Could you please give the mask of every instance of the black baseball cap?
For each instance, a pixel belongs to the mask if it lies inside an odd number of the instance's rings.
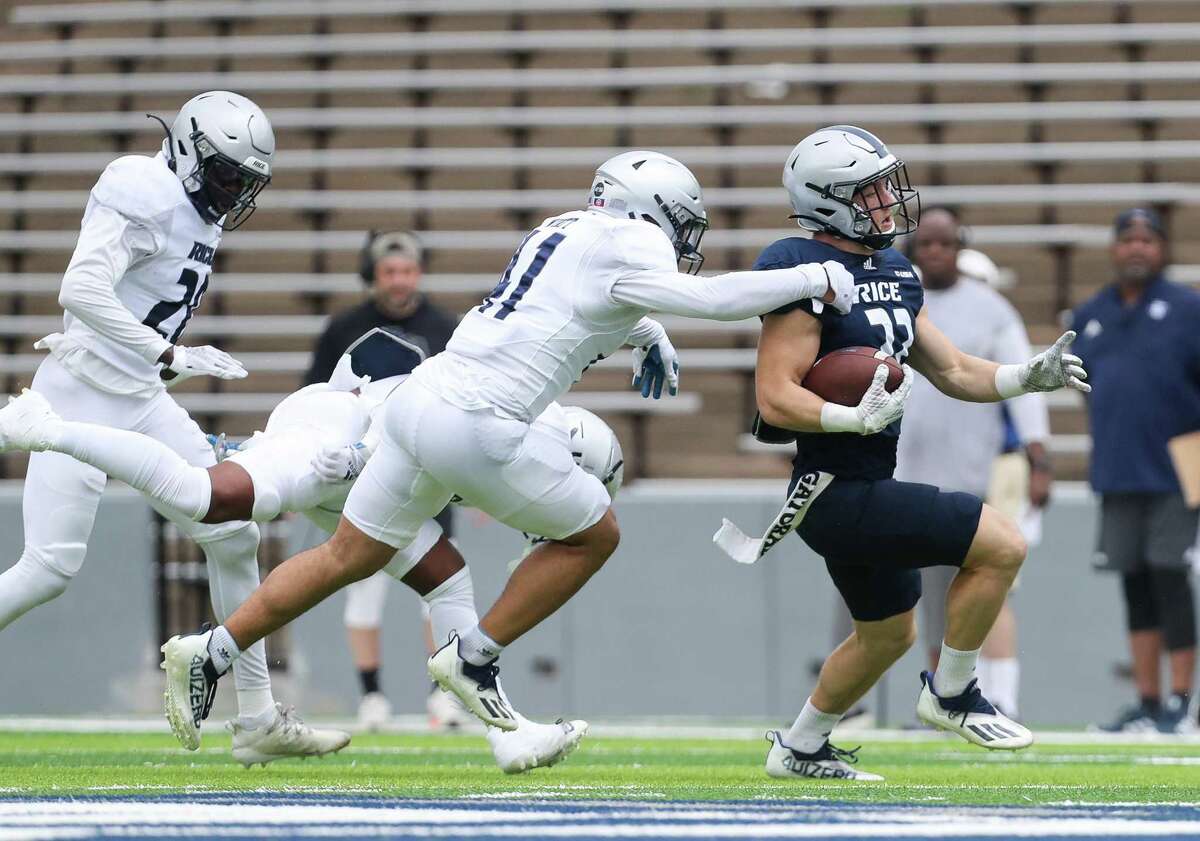
[[[1133,225],[1139,223],[1143,224],[1165,241],[1167,237],[1166,227],[1161,217],[1156,211],[1146,208],[1131,208],[1119,214],[1116,218],[1114,224],[1114,233],[1118,237]]]

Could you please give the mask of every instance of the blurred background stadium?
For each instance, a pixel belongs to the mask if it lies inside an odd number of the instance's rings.
[[[906,162],[924,203],[954,206],[970,226],[970,242],[1000,265],[1004,292],[1024,316],[1035,346],[1058,336],[1060,314],[1112,279],[1106,249],[1113,215],[1132,204],[1157,208],[1174,234],[1173,280],[1200,281],[1200,190],[1194,181],[1200,125],[1200,4],[1155,0],[920,0],[899,4],[852,0],[486,0],[0,3],[0,338],[6,391],[28,383],[40,359],[31,343],[61,325],[56,295],[89,187],[115,155],[156,150],[162,131],[146,112],[169,118],[190,95],[206,89],[238,90],[264,107],[278,135],[277,173],[252,222],[223,240],[207,300],[188,330],[241,359],[252,373],[243,381],[192,380],[178,391],[203,428],[247,435],[300,379],[327,314],[362,300],[357,258],[366,229],[418,231],[428,252],[424,290],[441,307],[460,313],[490,290],[522,233],[545,216],[582,205],[592,169],[613,152],[630,147],[658,148],[689,164],[703,183],[713,228],[705,239],[706,272],[747,268],[765,244],[794,232],[778,174],[788,148],[821,124],[852,122],[879,132]],[[643,402],[628,390],[628,359],[618,354],[588,373],[571,400],[598,411],[622,437],[633,482],[618,505],[625,541],[611,565],[566,610],[506,656],[511,691],[533,712],[790,716],[811,684],[810,661],[827,650],[834,592],[820,564],[797,540],[751,571],[728,564],[707,541],[723,515],[752,525],[774,514],[789,468],[787,455],[749,439],[757,321],[724,324],[667,318],[683,367],[683,394],[673,401]],[[70,593],[0,635],[0,713],[144,711],[155,707],[153,650],[165,632],[195,624],[204,605],[202,558],[155,526],[139,499],[117,492],[106,502],[85,571]],[[1081,402],[1069,391],[1051,397],[1051,448],[1060,482],[1019,598],[1028,720],[1075,725],[1108,713],[1131,692],[1118,673],[1126,657],[1122,613],[1114,582],[1091,574],[1094,505],[1084,483],[1090,441]],[[306,711],[350,711],[355,689],[336,608],[326,604],[294,627],[292,644],[278,647]],[[387,624],[390,690],[400,712],[417,712],[425,691],[415,598],[394,597]],[[498,588],[519,541],[470,511],[459,528],[482,602]],[[3,456],[3,566],[19,555],[22,458]],[[905,659],[874,704],[883,720],[908,720],[920,654]],[[79,639],[100,629],[136,643],[136,657],[83,655]],[[93,674],[114,688],[89,699],[64,694],[64,674]],[[277,557],[301,539],[285,523],[268,543]],[[690,682],[686,705],[654,675]],[[46,663],[19,655],[32,644],[48,655]],[[698,650],[679,651],[681,628]]]

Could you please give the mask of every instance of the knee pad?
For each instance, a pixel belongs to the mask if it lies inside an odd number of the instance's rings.
[[[1158,603],[1151,581],[1151,574],[1148,568],[1143,567],[1137,571],[1124,574],[1122,580],[1124,597],[1126,604],[1128,629],[1132,632],[1151,630],[1158,630],[1160,626],[1160,618],[1158,610]]]
[[[264,483],[261,487],[257,484],[254,485],[254,500],[251,516],[255,522],[267,522],[279,516],[282,502],[280,495],[276,489],[268,487]]]
[[[388,587],[391,586],[391,578],[381,573],[350,584],[346,588],[346,600],[343,615],[343,624],[349,629],[377,629],[381,628]]]
[[[1151,574],[1164,645],[1167,651],[1185,650],[1196,646],[1197,639],[1194,597],[1187,571],[1179,569],[1154,569]]]
[[[39,564],[58,576],[69,582],[81,569],[87,550],[87,543],[66,542],[62,543],[53,543],[37,547],[25,546],[21,561],[29,560]]]
[[[200,524],[187,535],[198,544],[210,559],[222,563],[247,557],[257,557],[257,551],[260,539],[260,531],[258,525],[252,522],[235,522],[212,525]]]
[[[39,554],[26,549],[17,563],[0,575],[0,630],[28,611],[59,596],[67,589],[72,577],[47,563]]]

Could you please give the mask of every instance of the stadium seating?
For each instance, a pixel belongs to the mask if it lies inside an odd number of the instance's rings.
[[[1029,321],[1035,343],[1053,339],[1059,313],[1107,280],[1108,223],[1115,211],[1132,204],[1153,204],[1180,234],[1200,223],[1200,190],[1193,186],[1200,108],[1193,93],[1199,74],[1200,14],[1191,2],[1096,0],[916,0],[902,6],[866,0],[582,0],[566,5],[538,0],[255,2],[43,3],[11,6],[0,62],[0,283],[9,304],[0,317],[0,339],[10,356],[0,362],[9,389],[26,380],[37,360],[28,343],[57,325],[56,287],[88,188],[103,165],[118,153],[153,151],[160,135],[146,111],[167,115],[196,89],[225,87],[251,95],[267,109],[281,138],[276,177],[254,221],[222,242],[211,298],[190,329],[226,345],[254,371],[248,381],[181,395],[208,418],[240,433],[261,424],[266,398],[295,382],[326,313],[357,300],[362,286],[351,271],[366,228],[418,229],[431,252],[426,287],[440,303],[461,312],[488,289],[523,230],[548,214],[577,204],[592,167],[621,147],[650,146],[675,154],[698,170],[712,214],[706,270],[745,268],[766,243],[791,233],[777,171],[791,143],[817,125],[851,121],[877,127],[909,164],[925,203],[959,207],[971,226],[971,239],[1018,279],[1008,294]],[[787,469],[779,455],[742,452],[745,423],[754,405],[751,378],[757,324],[678,322],[686,389],[704,402],[681,414],[632,413],[622,402],[602,404],[623,434],[637,431],[649,475],[777,476]],[[1078,477],[1086,460],[1086,427],[1077,401],[1058,401],[1054,409],[1055,448],[1068,475]],[[581,384],[604,395],[625,386],[627,360],[611,359]],[[1179,280],[1200,280],[1200,245],[1176,244]]]

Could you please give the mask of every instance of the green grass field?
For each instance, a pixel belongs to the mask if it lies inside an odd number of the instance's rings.
[[[861,766],[886,777],[886,784],[771,780],[762,773],[766,741],[589,737],[563,765],[507,777],[493,766],[485,740],[475,735],[358,735],[343,753],[320,760],[288,761],[247,770],[231,761],[228,736],[210,731],[199,753],[184,753],[168,734],[0,733],[0,796],[157,794],[217,791],[321,791],[397,797],[444,798],[491,795],[569,798],[700,800],[826,798],[844,801],[944,804],[1167,803],[1200,801],[1200,745],[1057,744],[1036,746],[1019,754],[991,753],[950,740],[864,743]],[[858,743],[850,734],[838,741],[849,748]]]

